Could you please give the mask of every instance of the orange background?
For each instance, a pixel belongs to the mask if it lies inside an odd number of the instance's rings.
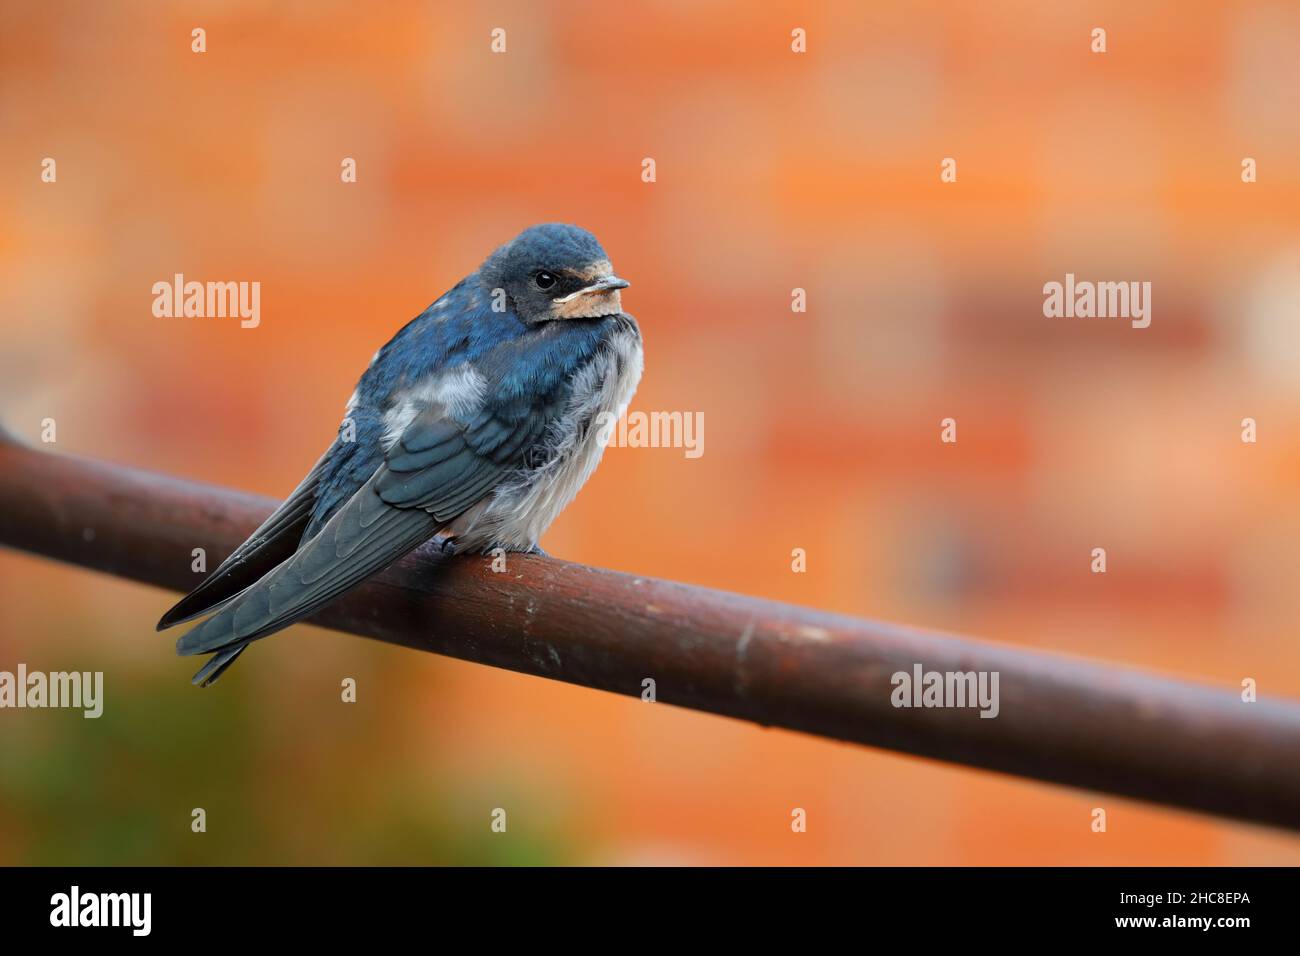
[[[704,412],[705,455],[688,461],[680,449],[615,449],[542,543],[552,554],[576,561],[1136,665],[1233,687],[1254,676],[1264,696],[1299,696],[1300,242],[1300,9],[1289,3],[575,4],[249,3],[6,3],[0,12],[0,415],[11,430],[37,441],[43,417],[57,420],[58,449],[275,495],[287,494],[332,437],[356,379],[379,344],[518,230],[537,221],[574,221],[596,232],[631,287],[623,297],[645,332],[648,369],[632,409]],[[0,554],[0,668],[104,670],[107,710],[97,722],[71,712],[0,711],[0,863],[282,863],[1297,864],[1300,839],[1281,833],[815,739],[433,657],[300,626],[262,645],[205,693],[153,623],[172,595],[6,551]],[[261,327],[245,331],[234,319],[155,319],[150,286],[180,271],[189,279],[262,282]],[[1079,279],[1152,281],[1153,324],[1043,318],[1042,283]],[[338,703],[340,677],[358,678],[359,703]],[[939,419],[958,419],[958,444],[939,443]],[[1090,550],[1108,548],[1109,573],[1090,574]],[[489,833],[491,808],[508,809],[508,834]],[[790,573],[791,547],[808,549],[808,573]],[[1092,807],[1109,809],[1108,833],[1089,831]],[[1092,27],[1107,28],[1109,53],[1090,53]],[[189,832],[194,806],[208,809],[208,833]],[[489,31],[507,29],[507,54],[491,54]],[[342,158],[357,159],[358,183],[339,182]],[[1240,442],[1245,416],[1258,419],[1259,443]],[[808,30],[808,53],[790,52],[793,27]],[[1240,182],[1244,156],[1258,160],[1259,182]],[[940,183],[939,162],[957,159],[958,182]],[[808,810],[808,833],[790,832],[794,806]],[[808,313],[791,313],[792,288],[807,289]],[[42,158],[57,159],[57,183],[40,182]],[[190,52],[194,26],[207,29],[207,53]],[[642,158],[657,160],[657,182],[641,182]]]

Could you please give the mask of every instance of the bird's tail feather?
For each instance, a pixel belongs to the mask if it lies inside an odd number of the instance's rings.
[[[182,655],[217,653],[194,678],[205,686],[221,675],[249,643],[280,630],[311,613],[423,543],[443,524],[423,510],[397,508],[382,502],[369,483],[293,556],[177,641],[177,652]]]
[[[198,672],[193,676],[192,683],[205,688],[217,680],[238,658],[249,645],[245,643],[241,643],[220,651],[212,656]]]
[[[320,480],[329,454],[321,458],[290,496],[230,555],[205,579],[164,614],[156,626],[159,631],[212,612],[236,596],[294,553],[312,516]]]

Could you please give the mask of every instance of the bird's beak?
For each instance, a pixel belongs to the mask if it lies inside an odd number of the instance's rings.
[[[592,285],[585,288],[583,292],[601,292],[615,290],[620,290],[629,287],[629,282],[615,275],[611,275],[602,278]]]
[[[554,301],[558,304],[566,303],[584,295],[604,293],[620,290],[629,287],[629,282],[615,275],[610,275],[601,278],[589,285]]]

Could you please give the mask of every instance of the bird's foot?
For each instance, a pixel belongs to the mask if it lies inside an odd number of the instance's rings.
[[[536,545],[533,545],[529,550],[525,552],[527,554],[540,556],[550,558],[549,554]]]
[[[456,534],[438,533],[432,540],[432,548],[445,555],[455,555],[457,552],[457,538]]]

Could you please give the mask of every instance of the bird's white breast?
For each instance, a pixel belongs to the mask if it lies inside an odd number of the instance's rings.
[[[549,440],[554,453],[543,467],[521,473],[500,487],[460,535],[459,549],[469,551],[497,547],[524,551],[532,548],[561,511],[569,504],[591,475],[603,455],[602,431],[596,424],[608,416],[621,417],[638,384],[643,370],[643,348],[635,323],[620,327],[590,362],[575,375],[569,402]]]

